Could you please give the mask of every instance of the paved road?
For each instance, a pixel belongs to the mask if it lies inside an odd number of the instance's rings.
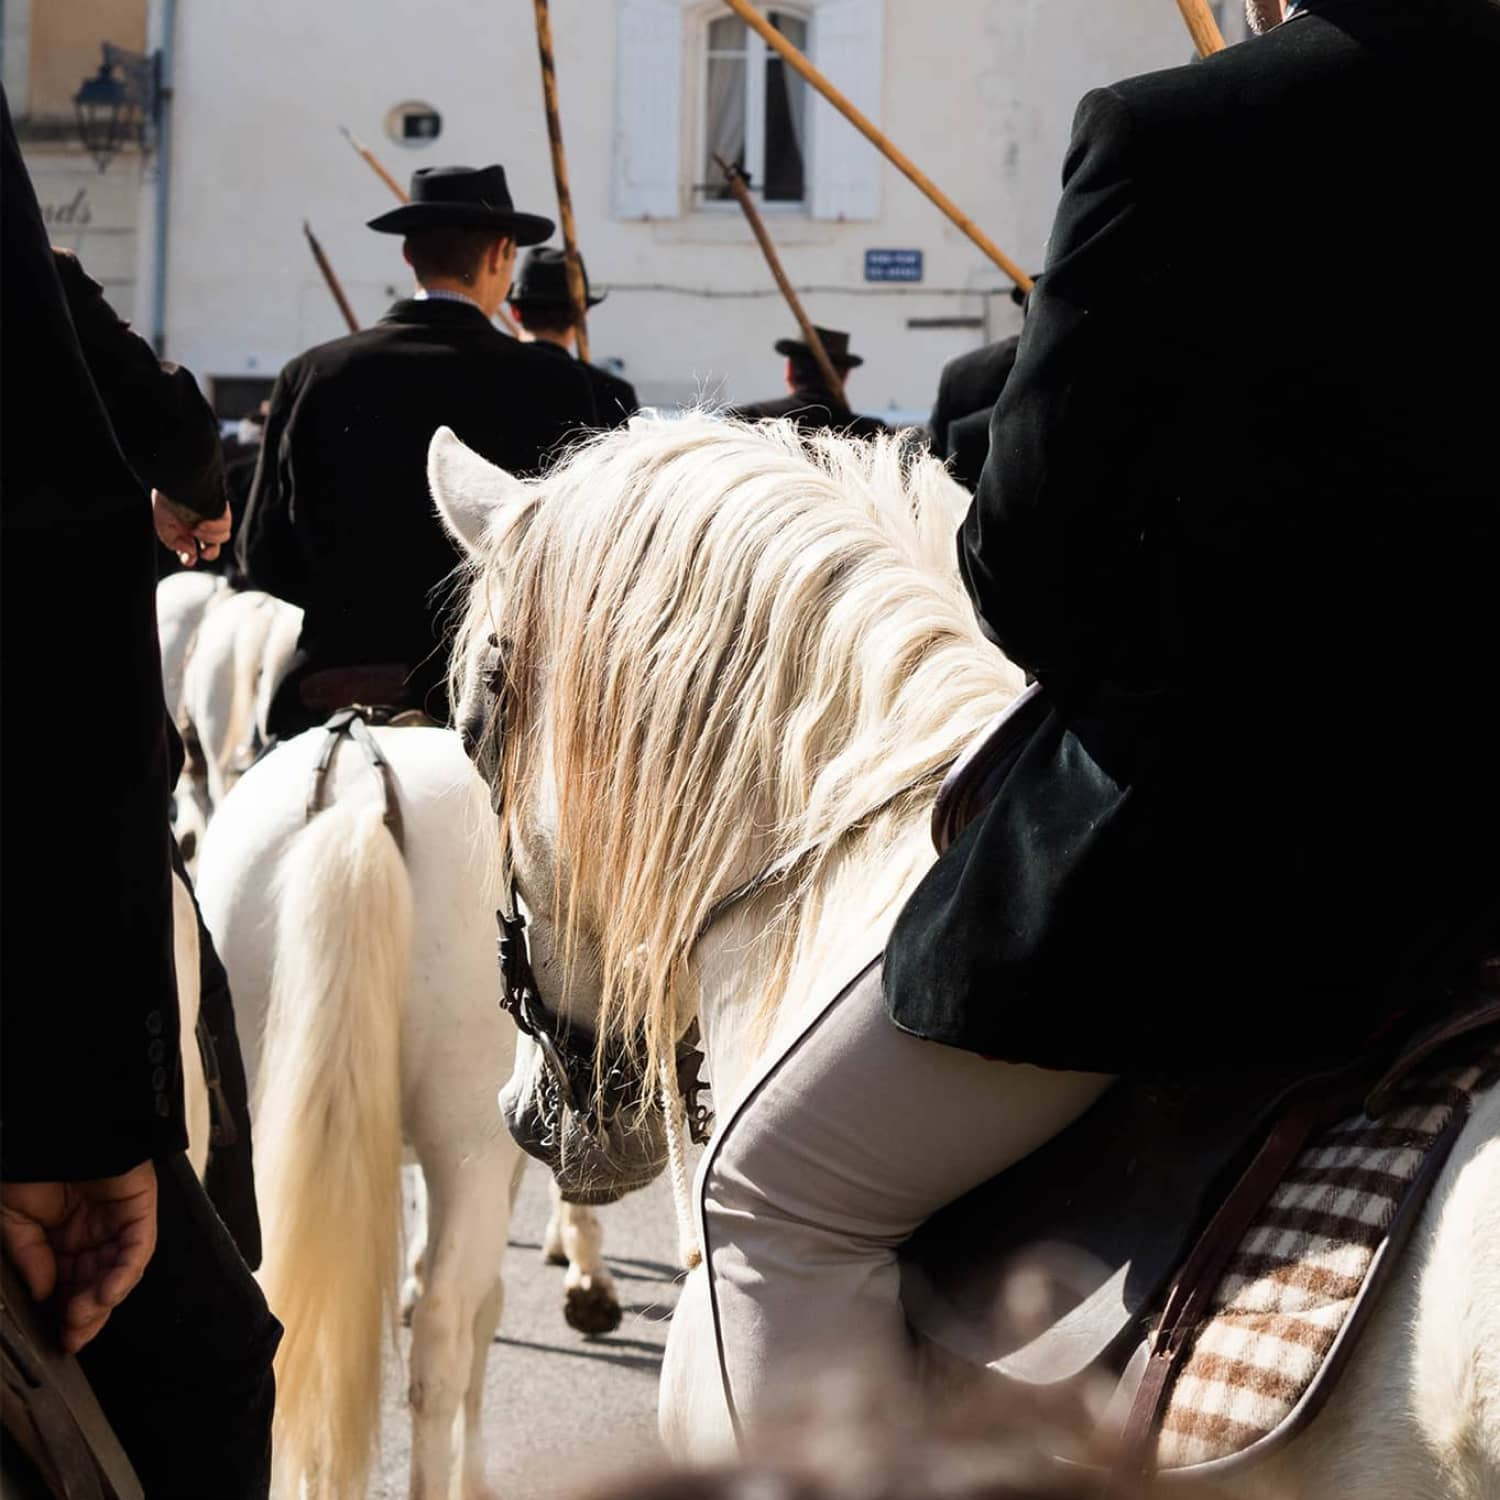
[[[548,1210],[545,1173],[535,1164],[527,1172],[518,1199],[505,1268],[506,1304],[500,1330],[490,1355],[484,1405],[492,1484],[504,1500],[561,1500],[579,1474],[614,1473],[657,1455],[655,1405],[660,1360],[677,1291],[675,1212],[665,1176],[650,1189],[601,1211],[607,1260],[617,1282],[624,1311],[622,1327],[606,1339],[586,1340],[565,1325],[562,1313],[562,1269],[543,1265],[539,1248]],[[370,1500],[405,1500],[408,1490],[410,1425],[404,1402],[404,1376],[392,1360],[386,1372],[379,1469]],[[403,1363],[410,1343],[403,1329],[400,1341]]]

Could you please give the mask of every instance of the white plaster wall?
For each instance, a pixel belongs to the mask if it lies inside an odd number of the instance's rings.
[[[398,240],[365,231],[363,223],[393,199],[337,132],[341,122],[360,134],[400,178],[420,164],[504,162],[518,206],[552,214],[554,204],[529,0],[447,0],[418,7],[393,0],[245,0],[180,7],[168,287],[168,353],[203,376],[272,373],[294,352],[344,331],[300,234],[303,217],[311,219],[362,321],[373,321],[407,282]],[[883,123],[892,137],[1025,268],[1040,267],[1073,110],[1087,88],[1136,72],[1187,62],[1191,49],[1172,0],[886,0]],[[595,357],[618,357],[647,400],[689,400],[699,391],[737,401],[777,393],[781,364],[769,346],[793,328],[743,224],[713,212],[673,222],[618,222],[609,216],[615,55],[614,0],[553,0],[564,126],[581,242],[593,280],[613,293],[589,318]],[[861,409],[918,412],[929,406],[943,359],[983,341],[977,330],[909,330],[909,317],[987,316],[992,338],[1015,326],[1006,279],[899,174],[886,165],[879,222],[838,224],[781,214],[770,222],[814,321],[850,330],[867,363],[852,379],[850,396]],[[426,99],[444,114],[441,140],[420,150],[395,146],[381,130],[386,109],[405,98]],[[862,255],[869,246],[923,249],[924,286],[897,290],[865,286]],[[683,173],[695,175],[695,152],[684,152]]]

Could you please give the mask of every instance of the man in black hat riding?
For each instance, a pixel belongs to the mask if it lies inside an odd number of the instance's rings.
[[[787,359],[785,377],[789,395],[733,408],[731,414],[746,420],[787,417],[804,430],[831,429],[851,436],[870,437],[891,430],[880,420],[852,412],[845,391],[848,372],[862,364],[864,359],[849,352],[849,333],[818,327],[814,328],[839,378],[839,390],[830,392],[810,346],[799,339],[783,338],[773,348]]]
[[[522,339],[542,351],[554,351],[553,359],[576,355],[576,320],[568,282],[565,250],[544,246],[529,250],[508,299],[522,331]],[[592,364],[579,363],[591,385],[600,425],[607,428],[621,426],[641,407],[632,384]],[[584,286],[586,306],[593,307],[605,300],[605,294],[592,294],[581,256],[578,263]]]
[[[377,325],[317,347],[290,361],[275,382],[259,466],[239,539],[239,560],[250,584],[303,607],[305,617],[297,655],[272,704],[269,728],[282,738],[322,722],[334,709],[354,701],[420,709],[446,721],[446,582],[458,559],[430,503],[426,480],[427,447],[436,428],[449,425],[472,448],[512,473],[535,474],[569,433],[597,424],[589,380],[579,368],[503,335],[491,323],[511,285],[517,246],[539,243],[553,232],[552,220],[514,210],[502,166],[482,168],[427,168],[412,174],[410,202],[369,222],[376,232],[403,235],[403,253],[419,285],[414,295],[396,302]]]

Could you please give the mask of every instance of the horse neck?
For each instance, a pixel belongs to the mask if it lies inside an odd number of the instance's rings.
[[[699,998],[698,1012],[710,1079],[721,1120],[762,1052],[779,1052],[788,1034],[806,1024],[882,951],[891,926],[905,900],[936,859],[929,831],[930,801],[926,799],[873,835],[864,835],[831,860],[811,894],[818,916],[805,933],[790,974],[777,976],[774,960],[774,926],[779,898],[774,891],[747,901],[720,920],[700,941],[694,956]]]

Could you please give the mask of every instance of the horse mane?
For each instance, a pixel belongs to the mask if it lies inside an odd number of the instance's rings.
[[[776,969],[790,970],[826,863],[855,837],[892,836],[892,813],[931,797],[949,761],[1020,688],[1020,674],[981,636],[956,574],[953,534],[968,498],[935,459],[897,438],[805,437],[786,421],[749,425],[697,413],[673,420],[639,418],[576,449],[542,482],[503,558],[480,559],[454,660],[456,673],[493,632],[508,667],[500,706],[503,816],[522,811],[555,786],[558,808],[558,887],[553,894],[565,956],[593,944],[601,960],[599,1034],[635,1040],[650,1078],[669,1058],[692,1005],[685,991],[689,954],[719,900],[751,877],[785,859]]]

